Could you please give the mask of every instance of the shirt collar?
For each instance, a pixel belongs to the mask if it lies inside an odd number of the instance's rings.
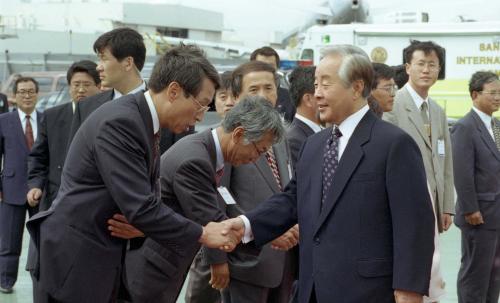
[[[342,138],[349,140],[349,139],[353,133],[360,121],[368,111],[370,106],[366,105],[359,110],[351,115],[347,118],[339,125],[338,126],[339,129],[342,134]]]
[[[295,118],[301,121],[311,128],[314,132],[315,133],[316,133],[322,130],[321,126],[312,121],[313,120],[308,119],[301,115],[297,113],[295,114]]]
[[[492,117],[481,111],[474,106],[472,106],[472,108],[478,115],[485,125],[488,130],[492,129],[491,123],[492,119]]]
[[[136,93],[140,91],[141,90],[146,90],[146,85],[145,81],[141,81],[143,82],[137,87],[126,94],[127,95]],[[114,91],[113,100],[114,100],[124,95],[115,89],[112,90]]]
[[[154,134],[156,134],[159,130],[159,118],[155,107],[151,96],[149,91],[145,91],[147,92],[144,92],[144,96],[147,102],[152,118]]]
[[[23,111],[18,108],[17,113],[18,111],[19,118],[23,123],[26,117],[26,113],[23,112]],[[37,120],[37,112],[35,109],[30,115],[30,120],[34,122],[38,121]]]
[[[223,169],[224,165],[224,159],[221,148],[219,138],[218,140],[217,130],[215,127],[211,132],[215,144],[216,152],[216,171]]]
[[[417,108],[420,110],[423,103],[426,102],[427,102],[428,105],[428,97],[424,99],[418,94],[410,84],[409,82],[405,84],[405,86],[413,100]]]

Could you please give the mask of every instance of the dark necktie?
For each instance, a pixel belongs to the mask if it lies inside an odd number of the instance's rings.
[[[25,132],[25,136],[27,144],[29,150],[31,150],[32,147],[34,142],[34,139],[32,126],[30,120],[30,115],[26,115]]]
[[[338,127],[334,125],[331,136],[328,140],[324,152],[324,156],[322,178],[322,206],[325,202],[328,191],[332,184],[334,174],[338,166],[339,162],[338,155],[339,157],[339,139],[342,135]]]
[[[494,118],[491,120],[493,135],[494,133],[494,139],[498,150],[500,151],[500,126],[498,122]]]
[[[161,135],[159,130],[154,136],[153,155],[153,179],[155,179],[158,177],[160,158],[159,160],[160,155],[159,148],[160,139]]]
[[[424,126],[425,133],[426,133],[430,140],[431,136],[431,127],[428,114],[428,105],[426,101],[424,101],[421,106],[421,109],[420,107],[421,112],[420,112]]]
[[[217,187],[218,186],[219,186],[224,173],[224,169],[222,168],[218,170],[217,169],[215,177]]]
[[[265,154],[268,164],[272,171],[274,177],[281,192],[282,189],[280,177],[278,168],[276,162],[274,154],[272,150],[273,149],[269,149]]]

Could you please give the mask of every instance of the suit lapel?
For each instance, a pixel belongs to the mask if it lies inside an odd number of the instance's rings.
[[[28,147],[27,145],[25,133],[24,133],[21,120],[17,111],[13,112],[12,111],[11,117],[9,123],[15,137],[18,138],[18,142],[23,150],[28,151]]]
[[[439,112],[437,108],[435,107],[439,106],[433,101],[429,98],[429,103],[428,101],[430,118],[431,128],[431,140],[432,146],[437,146],[437,141],[439,137],[438,135],[438,131],[440,122],[438,116],[439,118]]]
[[[302,121],[298,119],[294,119],[292,123],[296,123],[298,127],[302,130],[307,137],[313,134],[314,134],[314,132],[307,124]]]
[[[270,187],[274,193],[276,193],[280,191],[280,190],[272,172],[270,167],[269,166],[266,158],[265,155],[261,155],[258,159],[254,164],[266,182]]]
[[[409,93],[405,88],[403,91],[404,95],[404,99],[403,97],[405,108],[408,112],[408,116],[410,121],[414,124],[415,127],[429,149],[431,149],[431,142],[429,141],[429,137],[424,132],[424,127],[421,116],[420,111],[416,106],[413,100],[413,99]]]
[[[500,161],[500,152],[497,147],[495,142],[488,130],[486,128],[483,122],[477,113],[472,110],[471,110],[469,114],[470,114],[476,125],[478,132],[479,130],[480,136],[481,138],[486,145],[498,160]]]
[[[338,167],[334,174],[332,187],[330,187],[319,217],[318,223],[315,229],[314,234],[318,231],[321,226],[338,201],[342,193],[351,177],[364,155],[362,147],[370,138],[372,125],[377,119],[371,111],[368,111],[358,124],[349,141],[340,160]]]
[[[283,141],[277,144],[273,147],[274,152],[279,173],[280,174],[281,184],[283,188],[287,185],[290,180],[291,175],[290,177],[291,172],[289,168],[288,156],[287,147],[286,141],[283,140]]]
[[[319,217],[320,213],[321,206],[322,192],[322,172],[324,159],[324,150],[327,143],[329,137],[332,131],[331,127],[322,131],[318,136],[319,143],[318,149],[314,151],[315,153],[311,158],[311,162],[309,166],[310,173],[306,174],[310,176],[310,182],[309,186],[311,187],[310,191],[311,195],[310,202],[312,209],[313,217],[315,221]],[[318,154],[322,154],[323,156],[318,156]]]
[[[149,163],[150,171],[153,176],[156,168],[152,166],[154,166],[155,162],[153,158],[154,138],[154,131],[152,119],[152,115],[149,108],[143,92],[142,91],[133,95],[138,106],[139,111],[142,119],[145,125],[147,137],[148,151],[147,154]],[[159,161],[158,162],[159,165]]]
[[[215,173],[217,169],[217,155],[215,143],[210,128],[202,133],[203,137],[207,145],[207,149],[211,160],[212,165]]]

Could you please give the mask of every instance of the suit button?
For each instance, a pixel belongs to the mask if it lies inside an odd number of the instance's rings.
[[[314,243],[318,245],[319,243],[320,245],[320,239],[321,238],[318,237],[314,238]]]
[[[57,169],[61,169],[61,165],[59,165],[58,164]]]

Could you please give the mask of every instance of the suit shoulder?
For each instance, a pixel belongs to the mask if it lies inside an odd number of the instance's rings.
[[[77,106],[81,108],[90,108],[94,106],[99,105],[107,101],[113,100],[112,99],[112,91],[105,91],[98,94],[91,96],[87,97],[83,99],[77,103]]]
[[[385,121],[379,118],[374,124],[372,131],[373,131],[373,136],[380,139],[385,140],[389,142],[397,138],[407,138],[413,140],[409,134],[401,128],[389,122]]]
[[[56,115],[61,112],[62,112],[68,108],[68,107],[72,107],[72,103],[71,101],[63,104],[62,104],[46,109],[43,113],[44,116],[49,116]]]

